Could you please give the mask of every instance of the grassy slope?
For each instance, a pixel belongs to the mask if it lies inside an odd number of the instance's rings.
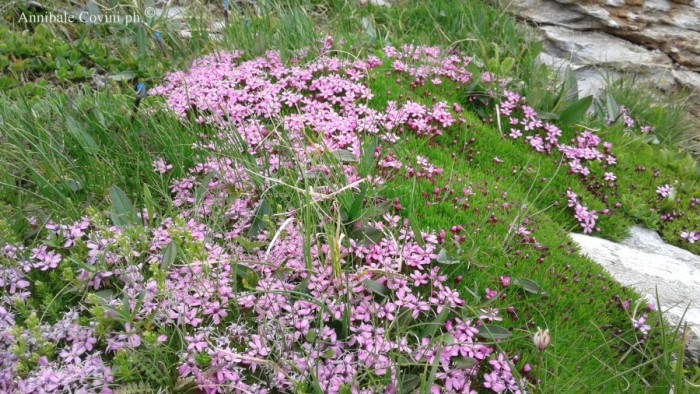
[[[514,330],[516,339],[504,345],[515,350],[531,348],[529,332],[535,326],[548,326],[553,334],[553,345],[544,360],[551,374],[542,374],[545,392],[575,392],[579,391],[618,392],[628,383],[623,379],[607,380],[639,363],[644,357],[635,352],[625,357],[619,341],[611,342],[610,324],[629,332],[629,318],[608,302],[615,296],[632,299],[635,295],[610,281],[595,264],[576,255],[564,235],[576,225],[564,207],[550,207],[553,201],[562,201],[562,191],[569,187],[584,195],[578,182],[563,175],[556,161],[546,156],[533,156],[525,146],[503,140],[493,127],[481,124],[474,115],[467,116],[471,127],[446,135],[428,145],[424,140],[408,139],[401,149],[413,156],[421,154],[446,171],[436,187],[444,186],[448,178],[457,191],[457,177],[477,185],[489,183],[487,195],[474,195],[471,204],[481,210],[455,210],[449,201],[425,206],[420,191],[431,193],[436,186],[429,182],[391,182],[385,191],[387,197],[399,197],[404,207],[411,207],[421,227],[436,229],[462,224],[467,230],[482,228],[460,253],[462,264],[455,267],[454,275],[463,275],[462,292],[477,285],[481,295],[485,287],[497,288],[497,277],[503,275],[533,279],[548,293],[545,298],[510,289],[494,306],[514,306],[520,319],[503,323]],[[25,236],[24,217],[36,211],[45,216],[51,214],[54,219],[79,216],[88,207],[105,208],[107,189],[115,182],[138,201],[144,183],[167,204],[167,181],[150,172],[151,161],[160,156],[175,165],[175,177],[193,161],[189,146],[195,139],[195,130],[168,116],[139,116],[133,124],[129,119],[133,96],[104,93],[70,94],[78,106],[67,105],[63,93],[28,104],[3,102],[4,135],[10,142],[3,153],[2,208],[6,237]],[[355,52],[390,43],[414,42],[445,45],[458,41],[459,48],[483,58],[511,56],[517,59],[513,72],[528,81],[533,52],[513,23],[499,12],[474,2],[434,1],[390,9],[348,6],[340,2],[315,2],[304,8],[250,21],[250,27],[244,28],[241,20],[234,18],[227,34],[226,46],[246,48],[253,56],[270,48],[295,49],[310,45],[319,33],[330,32],[346,40]],[[635,167],[657,161],[659,151],[624,137],[618,129],[603,136],[619,147],[620,163],[616,169],[622,190],[636,185],[643,200],[654,200],[653,189],[640,190],[639,186],[666,182],[636,175]],[[526,213],[535,215],[535,237],[550,250],[542,263],[536,262],[540,255],[531,250],[529,259],[513,257],[519,245],[505,241],[509,223],[523,215],[516,209],[497,212],[499,223],[485,224],[491,212],[484,207],[501,203],[501,191],[508,191],[508,201],[514,208],[527,203]],[[624,215],[600,219],[604,237],[621,238],[632,220]],[[453,158],[452,140],[458,139],[458,145],[474,136],[472,147],[479,152],[470,164],[461,154]],[[79,131],[69,129],[66,114],[84,123],[99,149],[91,149]],[[379,106],[391,96],[380,78],[371,84],[377,95],[373,104]],[[665,177],[692,180],[671,162],[662,168]],[[512,166],[532,167],[532,173],[511,176]],[[79,179],[82,187],[76,191],[55,186]],[[464,99],[441,89],[439,97],[453,102]],[[640,391],[640,379],[627,375],[632,390]],[[374,26],[376,41],[369,36],[362,17]],[[496,166],[492,160],[495,155],[506,162]],[[22,190],[16,189],[17,177],[22,178]],[[523,356],[534,363],[534,351]],[[23,149],[27,141],[34,141],[36,145]],[[318,32],[314,32],[312,20],[318,22]],[[36,116],[27,116],[33,104]],[[538,181],[544,176],[552,183]],[[590,208],[597,208],[589,197]],[[647,377],[651,369],[642,370]]]
[[[575,253],[577,249],[568,239],[566,233],[577,226],[564,204],[554,208],[552,202],[561,201],[567,187],[571,187],[582,196],[586,193],[578,180],[567,177],[555,158],[533,154],[521,141],[513,142],[503,138],[494,126],[482,124],[475,115],[469,113],[467,126],[453,127],[451,132],[431,141],[409,137],[397,152],[399,157],[411,158],[421,154],[446,172],[435,182],[423,180],[408,182],[401,178],[388,182],[385,192],[389,198],[397,197],[417,220],[421,228],[448,229],[456,225],[464,226],[467,240],[458,253],[450,248],[451,257],[458,257],[459,263],[453,267],[452,277],[465,277],[459,288],[465,299],[473,299],[475,309],[484,303],[483,292],[485,288],[501,289],[498,278],[504,276],[529,279],[538,283],[547,294],[543,296],[533,295],[511,287],[493,305],[504,311],[510,306],[514,307],[518,316],[517,321],[506,315],[504,325],[513,329],[516,339],[505,346],[515,350],[531,347],[529,332],[538,326],[551,329],[554,344],[546,359],[551,376],[543,376],[545,392],[586,392],[593,388],[601,392],[618,392],[621,379],[614,378],[619,372],[633,367],[644,359],[642,354],[622,357],[629,347],[612,337],[611,332],[621,328],[629,341],[631,327],[626,313],[616,307],[615,298],[636,299],[637,295],[615,283],[601,268]],[[550,250],[543,252],[521,243],[509,230],[512,224],[516,226],[526,217],[530,218],[535,237]],[[601,219],[604,234],[617,238],[624,234],[630,221],[620,215]],[[427,88],[440,99],[459,102],[463,94],[454,93],[454,87]],[[455,208],[452,198],[461,196],[461,189],[470,185],[477,194],[468,199],[471,208]],[[382,93],[382,79],[370,84],[377,95],[373,101],[378,105],[389,98],[386,88]],[[420,102],[422,95],[408,91],[398,92],[392,83],[394,99],[400,93]],[[633,390],[641,390],[641,379],[631,378]],[[536,352],[524,355],[531,363],[536,364]],[[453,195],[443,189],[446,184],[457,192]],[[499,220],[495,223],[488,222],[492,212]],[[470,290],[476,292],[481,298],[469,297]],[[496,156],[505,162],[499,164],[491,160]],[[439,195],[433,198],[434,188],[441,188]],[[473,162],[468,159],[469,149],[473,149]],[[505,209],[500,206],[505,202],[511,205]],[[459,152],[466,143],[467,151]],[[511,173],[514,166],[518,169],[516,174]]]

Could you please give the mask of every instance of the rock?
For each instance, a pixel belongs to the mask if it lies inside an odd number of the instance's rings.
[[[657,48],[666,53],[677,62],[692,69],[700,70],[700,33],[695,31],[687,30],[672,26],[667,25],[663,26],[655,26],[643,30],[637,31],[618,32],[618,34],[645,46]]]
[[[667,56],[656,50],[648,50],[607,34],[595,32],[581,32],[557,26],[546,26],[541,28],[548,43],[548,50],[559,57],[571,59],[574,63],[591,66],[595,65],[612,67],[617,70],[630,71],[647,71],[651,68],[658,67],[670,67],[671,63]]]
[[[597,0],[589,1],[567,0],[513,0],[511,10],[517,15],[538,25],[544,24],[578,30],[586,30],[585,35],[603,32],[613,36],[620,37],[644,49],[657,49],[665,53],[680,64],[694,70],[700,71],[700,0]]]
[[[697,94],[696,99],[700,99],[700,74],[694,72],[679,70],[673,70],[673,76],[679,84],[690,90],[691,92],[695,92]]]
[[[648,12],[652,12],[657,11],[666,12],[671,9],[671,3],[667,0],[646,0],[643,5],[643,11]]]
[[[558,3],[544,0],[520,0],[513,3],[513,8],[516,9],[516,14],[534,23],[551,25],[564,26],[576,29],[589,29],[600,28],[601,24],[592,18],[570,9],[565,6]]]
[[[626,0],[606,0],[605,3],[606,5],[614,7],[621,7],[625,5]]]
[[[682,320],[688,323],[691,333],[686,349],[687,361],[700,365],[700,257],[680,248],[665,243],[656,232],[639,227],[633,227],[628,238],[619,243],[581,234],[570,234],[571,238],[579,245],[581,253],[587,256],[600,265],[619,282],[636,290],[655,304],[657,291],[660,304],[659,307],[664,316],[671,324],[678,325]]]
[[[603,93],[608,83],[618,80],[621,76],[619,74],[612,71],[604,72],[603,71],[590,68],[584,68],[586,69],[577,70],[575,74],[579,90],[579,99],[591,95],[597,97]]]
[[[594,70],[587,66],[574,63],[570,60],[557,57],[544,52],[538,56],[537,60],[538,64],[544,64],[551,70],[555,72],[560,80],[564,79],[568,68],[573,70],[577,81],[579,98],[591,95],[597,96],[602,93],[606,85],[606,76],[602,75],[599,71]]]
[[[542,37],[544,53],[539,60],[555,71],[563,64],[572,68],[578,80],[581,94],[603,92],[605,80],[613,80],[631,72],[638,81],[648,82],[663,92],[672,92],[680,87],[697,93],[689,98],[695,105],[691,105],[689,112],[691,122],[700,125],[700,90],[698,81],[700,77],[700,0],[512,0],[507,10],[538,27]],[[700,127],[696,127],[688,136],[700,142]]]
[[[673,26],[677,27],[681,29],[691,30],[700,32],[700,11],[692,10],[680,10],[676,9],[668,13],[664,16],[662,20],[666,23]]]

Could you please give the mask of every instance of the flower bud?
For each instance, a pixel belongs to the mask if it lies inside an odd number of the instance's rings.
[[[533,341],[535,345],[540,351],[544,351],[549,345],[551,341],[551,337],[548,329],[544,330],[538,327],[537,332],[534,334]]]

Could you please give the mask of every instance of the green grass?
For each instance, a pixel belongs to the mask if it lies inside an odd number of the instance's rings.
[[[523,358],[537,364],[530,336],[535,326],[548,327],[554,339],[543,360],[546,371],[535,371],[542,380],[541,392],[562,393],[587,392],[667,392],[672,382],[672,338],[655,337],[641,349],[625,343],[633,339],[628,314],[615,307],[615,297],[635,299],[639,296],[615,283],[594,262],[579,256],[566,234],[578,226],[562,202],[565,189],[572,188],[589,208],[601,209],[604,205],[577,180],[563,175],[567,170],[553,157],[534,155],[521,143],[503,139],[497,129],[472,112],[465,114],[469,129],[453,128],[452,132],[430,141],[410,137],[396,148],[400,157],[424,156],[446,171],[437,183],[393,179],[380,191],[382,198],[398,198],[420,228],[438,230],[461,224],[470,238],[461,248],[449,246],[447,251],[461,262],[451,268],[453,278],[464,276],[459,292],[476,307],[486,303],[480,296],[486,287],[497,288],[499,275],[534,280],[547,295],[530,294],[512,287],[492,305],[504,310],[512,305],[518,313],[518,321],[504,315],[504,325],[513,330],[514,338],[501,345],[513,352],[523,351]],[[0,138],[0,241],[31,239],[32,233],[25,220],[29,215],[45,220],[75,219],[89,211],[109,208],[109,187],[117,184],[137,206],[144,204],[146,189],[153,195],[163,216],[170,212],[169,179],[180,177],[197,159],[191,145],[207,130],[160,112],[141,112],[132,116],[134,95],[126,84],[116,82],[114,88],[96,93],[84,85],[72,86],[87,78],[54,78],[56,70],[46,61],[41,68],[13,70],[0,98]],[[328,33],[347,42],[346,49],[352,55],[375,52],[383,46],[409,43],[451,46],[471,54],[490,71],[509,74],[522,81],[521,92],[542,95],[538,109],[555,113],[554,94],[545,89],[552,77],[533,65],[540,48],[531,41],[528,31],[503,12],[476,1],[438,0],[426,2],[402,2],[393,8],[358,7],[351,1],[318,1],[270,3],[259,18],[251,9],[232,15],[218,45],[204,34],[185,44],[172,32],[166,37],[169,55],[163,57],[153,41],[142,38],[164,25],[135,27],[118,31],[85,30],[51,31],[51,40],[65,40],[69,57],[77,56],[66,69],[70,76],[79,66],[110,75],[131,71],[135,77],[153,84],[168,68],[185,67],[193,55],[221,48],[243,48],[251,58],[275,48],[291,59],[298,50],[309,47]],[[627,105],[636,117],[656,127],[661,143],[655,147],[624,131],[620,125],[601,129],[600,136],[616,146],[618,190],[632,192],[609,196],[624,203],[622,209],[613,216],[600,218],[601,235],[617,241],[623,237],[635,221],[659,230],[668,241],[678,243],[679,225],[660,223],[658,214],[639,208],[659,205],[653,189],[662,184],[679,181],[678,188],[688,195],[700,197],[694,161],[678,153],[674,145],[683,140],[683,125],[675,121],[684,106],[654,107],[627,84],[612,90],[617,102]],[[385,80],[381,69],[370,83],[376,96],[370,105],[379,108],[402,93],[424,103],[429,100]],[[447,191],[427,200],[423,195],[448,184],[458,192],[470,182],[477,193],[469,199],[470,209],[455,208]],[[549,249],[542,252],[516,241],[510,228],[529,216],[535,238]],[[165,178],[152,172],[151,162],[161,156],[175,167]],[[428,88],[437,98],[466,104],[464,93]],[[15,90],[23,80],[35,81],[46,96]],[[303,198],[272,195],[280,204],[304,206]],[[102,61],[94,56],[113,44],[118,55]],[[91,46],[81,50],[75,36],[90,37]],[[600,120],[587,119],[585,126],[604,127]],[[305,214],[309,220],[325,213],[308,209]],[[13,27],[6,33],[21,36],[17,31],[34,26]],[[657,179],[649,175],[653,166],[662,172]],[[160,105],[147,98],[143,106]],[[680,244],[697,253],[699,247]],[[648,167],[644,174],[637,171],[639,165]],[[497,156],[505,162],[497,165],[492,159]],[[489,223],[492,212],[499,221]],[[39,56],[30,50],[27,59]],[[687,200],[677,207],[687,209]]]
[[[16,236],[24,237],[27,229],[26,217],[35,216],[40,220],[78,219],[88,207],[106,207],[109,203],[107,196],[110,186],[116,185],[125,190],[132,200],[141,202],[146,184],[154,197],[167,208],[169,199],[169,180],[182,175],[196,160],[192,146],[202,131],[194,126],[182,123],[177,117],[163,112],[143,113],[133,116],[134,97],[108,92],[94,92],[87,89],[64,93],[52,93],[40,99],[19,102],[0,97],[0,116],[4,121],[2,137],[6,142],[0,150],[1,185],[3,190],[0,195],[4,220],[17,230]],[[153,172],[152,161],[162,157],[175,168],[164,177]]]
[[[564,204],[553,206],[554,201],[560,201],[569,186],[587,201],[602,204],[587,193],[579,181],[563,175],[567,171],[553,158],[534,154],[520,141],[504,140],[493,125],[482,124],[475,115],[467,114],[467,128],[459,127],[433,141],[408,137],[397,151],[397,157],[414,157],[421,154],[446,172],[437,182],[423,180],[408,182],[400,178],[386,184],[386,197],[399,199],[421,228],[439,230],[462,224],[467,240],[462,247],[447,247],[451,257],[461,262],[450,268],[453,277],[461,276],[465,278],[460,289],[463,296],[479,306],[485,300],[469,296],[472,292],[482,295],[485,288],[499,289],[499,276],[530,279],[538,283],[547,294],[540,296],[509,288],[505,297],[492,304],[502,310],[514,306],[519,318],[513,322],[505,315],[506,326],[514,330],[516,339],[505,346],[514,351],[532,346],[528,332],[538,326],[550,328],[554,349],[546,355],[550,375],[542,376],[544,392],[615,392],[622,391],[622,375],[630,381],[632,393],[643,389],[642,377],[653,381],[644,370],[639,377],[628,371],[647,357],[643,350],[633,349],[631,355],[625,355],[630,347],[610,335],[618,328],[631,335],[626,313],[613,307],[615,297],[637,299],[632,291],[620,287],[599,267],[575,253],[577,249],[565,235],[578,227]],[[548,247],[548,251],[538,251],[531,246],[522,244],[514,235],[511,226],[517,227],[526,217],[530,219],[537,240]],[[623,238],[631,221],[622,214],[600,220],[603,236],[615,239]],[[456,207],[451,200],[461,195],[461,188],[471,186],[476,193],[467,200],[471,208]],[[382,94],[381,80],[371,83],[378,106],[390,97]],[[393,83],[392,98],[402,94],[416,101],[427,101],[408,90],[398,91]],[[441,97],[459,102],[461,94],[444,94],[455,90],[440,85]],[[497,156],[505,162],[498,164],[492,160]],[[437,197],[432,197],[435,188],[441,189]],[[499,221],[489,222],[492,212]],[[447,184],[454,195],[443,189]],[[468,152],[458,150],[466,144]]]

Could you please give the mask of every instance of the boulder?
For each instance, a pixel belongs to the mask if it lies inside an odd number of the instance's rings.
[[[628,237],[619,243],[575,233],[569,235],[579,245],[580,253],[587,256],[600,265],[620,283],[636,290],[651,302],[656,303],[658,294],[659,309],[670,323],[676,325],[687,323],[690,329],[690,334],[686,347],[687,361],[700,365],[700,257],[680,248],[666,243],[656,232],[639,227],[633,227]]]

